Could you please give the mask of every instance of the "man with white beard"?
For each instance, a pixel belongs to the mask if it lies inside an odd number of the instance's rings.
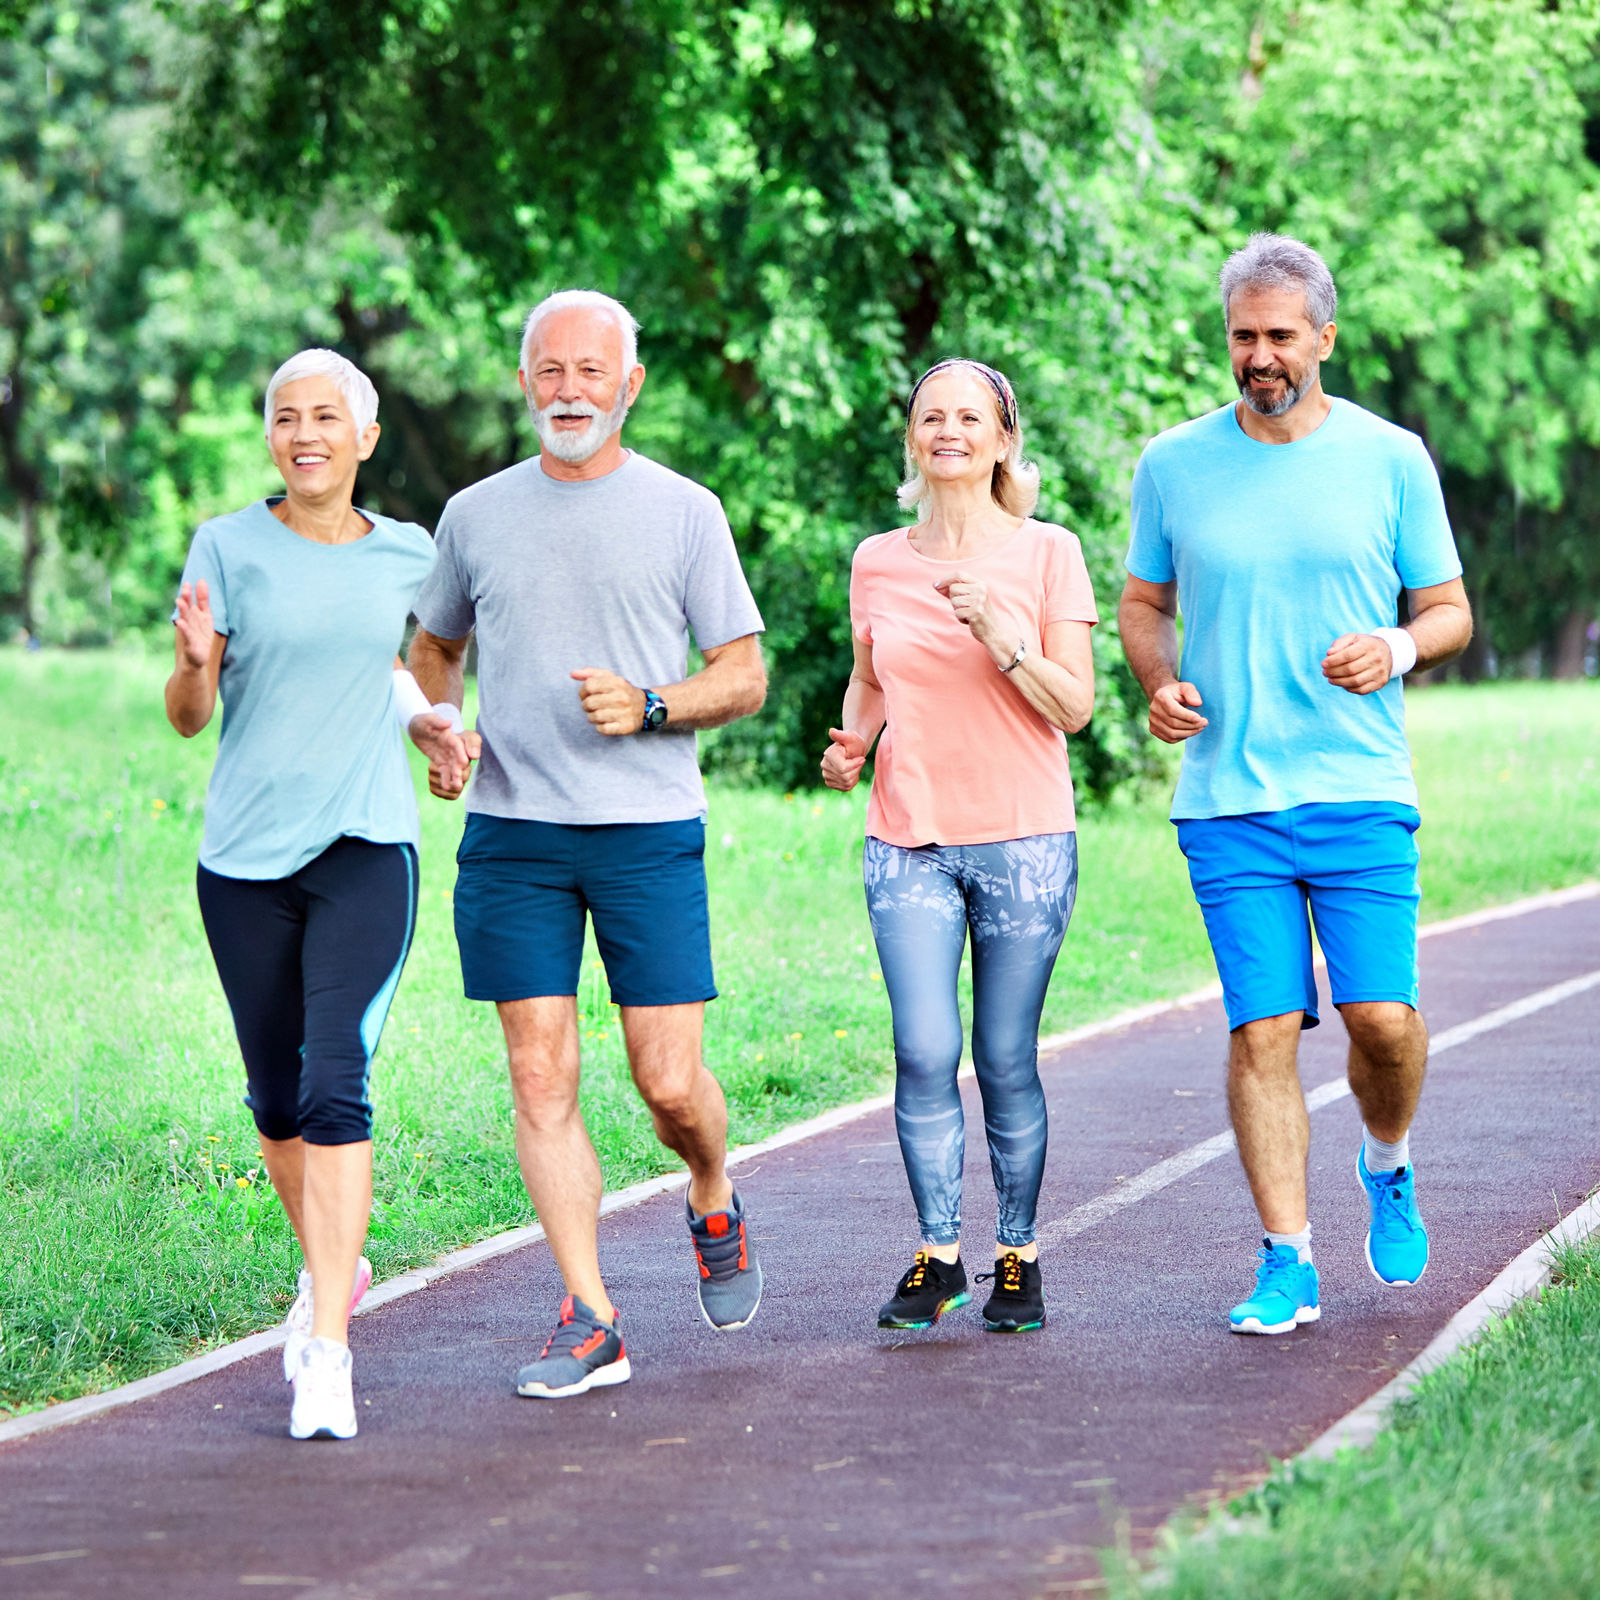
[[[437,527],[438,565],[413,606],[420,625],[407,659],[430,700],[462,705],[466,643],[478,636],[478,731],[464,736],[480,764],[468,794],[453,910],[467,997],[496,1003],[507,1042],[521,1173],[567,1288],[556,1329],[516,1380],[519,1394],[553,1399],[628,1380],[630,1370],[615,1309],[601,1276],[596,1238],[603,1176],[579,1108],[578,983],[587,912],[620,1016],[631,1072],[661,1138],[689,1167],[687,1208],[702,1314],[715,1329],[742,1328],[756,1312],[763,1285],[741,1202],[725,1171],[727,1116],[723,1093],[700,1055],[705,1002],[714,997],[703,859],[706,804],[693,734],[759,710],[767,684],[757,635],[763,629],[719,501],[712,493],[621,445],[621,428],[646,376],[636,357],[636,322],[615,299],[574,289],[541,301],[525,323],[519,375],[541,452],[451,498]],[[433,793],[454,800],[462,786],[431,770]],[[687,674],[690,630],[706,664]]]

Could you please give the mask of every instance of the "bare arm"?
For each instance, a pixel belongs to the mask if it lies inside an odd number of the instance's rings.
[[[706,666],[679,683],[652,687],[667,705],[667,727],[699,729],[724,725],[759,710],[765,701],[767,681],[758,635],[748,635],[702,651]],[[625,736],[642,731],[646,700],[644,688],[632,684],[612,671],[600,668],[578,668],[570,675],[578,682],[581,705],[592,724],[606,736]]]
[[[1404,631],[1410,635],[1418,651],[1414,670],[1424,670],[1447,663],[1463,653],[1472,636],[1473,620],[1463,581],[1458,578],[1445,583],[1407,591],[1410,620]],[[1388,641],[1369,633],[1341,635],[1329,648],[1321,667],[1329,682],[1352,693],[1367,694],[1383,687],[1393,674],[1394,661]]]
[[[447,702],[461,709],[464,705],[464,661],[469,638],[443,639],[419,627],[415,632],[407,653],[406,665],[431,704]],[[458,738],[465,755],[464,765],[445,742],[434,748],[416,736],[424,718],[413,719],[412,738],[429,758],[429,787],[433,796],[453,801],[464,791],[471,765],[481,753],[481,737],[473,730],[465,730]]]
[[[871,645],[858,638],[853,638],[854,659],[851,677],[844,697],[840,728],[829,730],[831,742],[821,761],[822,778],[828,787],[842,791],[853,789],[858,782],[867,755],[884,727],[886,719],[885,697],[874,671]]]
[[[214,713],[221,667],[228,636],[215,632],[209,602],[208,585],[202,580],[193,587],[185,583],[178,598],[175,626],[175,665],[165,687],[165,708],[170,724],[185,738],[193,737],[206,727]]]
[[[449,702],[460,708],[464,706],[464,660],[470,636],[459,639],[440,638],[419,627],[414,634],[406,655],[406,665],[431,703]]]
[[[1178,743],[1201,732],[1209,723],[1196,709],[1203,703],[1196,686],[1178,679],[1179,655],[1176,624],[1177,608],[1177,583],[1155,584],[1129,575],[1119,606],[1119,625],[1125,657],[1151,703],[1149,723],[1151,734],[1169,743]]]

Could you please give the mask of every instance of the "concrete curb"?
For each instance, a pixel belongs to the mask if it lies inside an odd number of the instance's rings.
[[[0,1423],[0,1446],[79,1422],[110,1410],[143,1401],[280,1346],[287,1335],[282,1326],[242,1338],[149,1376],[94,1395],[68,1401]],[[354,1315],[363,1316],[449,1276],[544,1239],[542,1226],[532,1224],[505,1231],[371,1287]],[[1221,998],[1221,986],[1215,982],[1166,1001],[1147,1003],[1085,1026],[1040,1038],[1039,1051],[1052,1053],[1169,1013]],[[836,1129],[893,1105],[892,1093],[843,1106],[797,1124],[768,1139],[731,1151],[728,1166],[742,1165],[762,1155]],[[1456,931],[1600,896],[1600,882],[1591,882],[1428,925],[1419,930],[1419,938]],[[688,1175],[680,1171],[649,1179],[603,1196],[600,1210],[603,1217],[684,1187]]]
[[[1339,1450],[1369,1447],[1380,1432],[1394,1403],[1414,1390],[1419,1381],[1476,1338],[1491,1320],[1504,1314],[1550,1281],[1554,1250],[1578,1243],[1600,1230],[1600,1197],[1598,1193],[1568,1214],[1554,1228],[1514,1259],[1484,1290],[1459,1312],[1421,1353],[1375,1395],[1340,1419],[1293,1460],[1300,1461],[1330,1460]]]

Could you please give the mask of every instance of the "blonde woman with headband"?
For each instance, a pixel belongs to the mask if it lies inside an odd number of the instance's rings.
[[[396,656],[414,598],[435,562],[428,532],[352,506],[357,469],[377,444],[377,393],[363,372],[331,350],[306,350],[282,364],[268,385],[264,419],[267,443],[286,490],[202,525],[191,544],[175,612],[177,662],[165,688],[168,720],[187,739],[208,725],[220,693],[225,713],[207,798],[197,884],[201,913],[244,1059],[251,1107],[267,1170],[305,1254],[298,1294],[289,1315],[284,1371],[295,1387],[289,1429],[294,1438],[349,1438],[357,1432],[346,1322],[373,1275],[362,1251],[371,1203],[370,1063],[408,951],[417,905],[418,814],[401,729],[431,760],[464,778],[467,756],[455,707],[431,708]]]
[[[1022,1332],[1044,1324],[1045,1306],[1034,1226],[1046,1150],[1046,1104],[1037,1068],[1037,1037],[1044,996],[1072,909],[1077,877],[1074,803],[1065,736],[1087,725],[1095,696],[1090,631],[1099,618],[1079,543],[1065,528],[1033,520],[1039,472],[1024,459],[1022,428],[1010,382],[981,362],[950,359],[924,373],[908,400],[902,506],[917,513],[914,524],[866,539],[855,553],[850,584],[855,666],[821,771],[830,788],[851,790],[876,739],[878,746],[866,828],[864,875],[870,921],[894,1015],[897,1129],[921,1232],[913,1262],[878,1315],[880,1328],[925,1328],[970,1297],[960,1250],[964,1120],[957,1075],[964,1044],[956,985],[967,935],[972,939],[973,1052],[998,1203],[993,1289],[982,1314],[991,1332]]]

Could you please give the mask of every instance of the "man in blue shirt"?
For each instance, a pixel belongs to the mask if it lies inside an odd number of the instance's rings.
[[[1233,1332],[1277,1334],[1321,1316],[1305,1198],[1309,1124],[1296,1064],[1299,1031],[1318,1022],[1308,909],[1350,1039],[1348,1075],[1366,1127],[1356,1166],[1370,1205],[1367,1260],[1382,1282],[1414,1284],[1427,1264],[1428,1240],[1415,1202],[1408,1133],[1426,1069],[1427,1031],[1417,1007],[1417,800],[1405,737],[1401,675],[1454,659],[1470,640],[1472,620],[1436,473],[1420,438],[1322,390],[1319,368],[1335,346],[1336,288],[1322,257],[1294,239],[1259,233],[1224,265],[1220,287],[1238,401],[1159,435],[1144,450],[1133,481],[1131,542],[1119,619],[1127,659],[1151,701],[1151,733],[1185,747],[1172,813],[1219,968],[1230,1028],[1229,1104],[1242,1161],[1265,1232],[1255,1291],[1229,1315]],[[1397,626],[1397,598],[1405,589],[1409,622]],[[1185,616],[1181,672],[1175,616]]]

